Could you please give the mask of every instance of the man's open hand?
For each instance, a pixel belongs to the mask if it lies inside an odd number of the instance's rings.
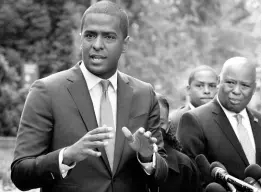
[[[75,143],[72,145],[66,148],[64,152],[64,162],[67,164],[74,162],[76,162],[76,163],[85,159],[89,156],[93,156],[97,157],[101,156],[101,152],[94,150],[97,148],[106,146],[108,143],[108,139],[112,139],[114,134],[112,133],[113,129],[114,128],[110,127],[102,126],[104,127],[99,127],[92,130],[87,133]]]
[[[122,130],[131,148],[135,151],[139,153],[141,157],[147,159],[151,159],[154,152],[154,145],[157,141],[158,140],[154,137],[151,137],[151,134],[152,135],[150,131],[145,132],[145,129],[141,127],[133,134],[132,134],[128,128],[124,127],[123,126]]]

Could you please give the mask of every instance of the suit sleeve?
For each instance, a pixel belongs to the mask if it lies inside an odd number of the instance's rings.
[[[149,115],[148,124],[148,128],[151,133],[152,133],[152,137],[155,137],[157,140],[158,149],[158,153],[156,153],[156,164],[154,176],[155,180],[160,183],[165,181],[167,177],[168,173],[168,166],[166,160],[166,152],[164,148],[164,144],[162,134],[160,128],[160,111],[157,99],[154,91],[151,88],[152,100],[151,109]]]
[[[190,111],[183,114],[179,123],[177,134],[178,139],[182,145],[183,151],[186,154],[192,159],[194,160],[197,155],[200,154],[205,154],[205,140],[203,131],[201,123],[200,123],[195,115],[195,114]]]
[[[21,118],[17,135],[16,145],[14,153],[14,160],[11,166],[11,178],[15,185],[21,190],[27,190],[44,186],[51,184],[57,179],[61,178],[58,161],[59,150],[55,151],[49,153],[50,145],[52,141],[52,135],[54,120],[53,121],[51,102],[52,102],[44,83],[38,79],[32,86],[27,97]]]

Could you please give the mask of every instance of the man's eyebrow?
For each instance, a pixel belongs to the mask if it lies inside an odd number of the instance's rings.
[[[108,34],[116,35],[118,34],[114,31],[101,31],[102,35],[103,34],[109,35]],[[99,33],[95,30],[85,30],[83,34],[90,33]]]
[[[102,32],[102,34],[107,35],[113,35],[117,36],[117,33],[113,31],[104,31],[106,32]]]
[[[195,79],[196,83],[203,83],[201,84],[207,83],[202,81],[196,80]]]
[[[251,81],[249,82],[245,81],[241,81],[239,82],[243,84],[252,85],[254,83],[256,82]]]
[[[212,82],[205,82],[196,80],[196,83],[205,84],[210,84],[208,85],[212,84],[210,85],[216,85],[218,83]]]
[[[95,31],[89,30],[85,30],[83,34],[86,35],[84,34],[93,33],[97,33]]]
[[[246,84],[252,84],[255,82],[253,81],[239,81],[231,78],[228,78],[224,80],[227,81],[232,81]]]

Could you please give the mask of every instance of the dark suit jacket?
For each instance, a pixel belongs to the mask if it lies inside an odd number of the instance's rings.
[[[239,141],[236,136],[232,127],[223,110],[215,98],[213,101],[197,108],[189,111],[182,116],[177,133],[178,138],[182,145],[185,153],[190,157],[194,159],[199,154],[203,154],[206,156],[210,163],[217,161],[221,162],[226,168],[231,175],[243,180],[244,178],[244,170],[249,164]],[[260,113],[247,109],[254,137],[256,148],[256,158],[257,164],[261,165],[261,120]]]
[[[188,156],[174,149],[169,145],[165,142],[165,147],[168,157],[167,156],[167,161],[169,166],[168,177],[165,183],[161,184],[158,192],[196,192],[201,191],[200,185],[199,174],[197,169],[191,160]]]
[[[178,128],[179,122],[181,118],[184,113],[190,110],[190,108],[188,104],[186,105],[181,107],[177,109],[171,114],[170,115],[169,119],[171,120],[172,126],[172,133],[176,134]]]
[[[178,148],[176,141],[177,142],[173,135],[167,134],[162,129],[162,133],[164,141],[164,147],[166,151],[167,155],[167,161],[169,169],[168,173],[168,177],[166,181],[165,182],[158,185],[153,181],[150,185],[150,192],[199,192],[201,191],[200,180],[200,176],[196,166],[194,164],[192,160],[186,155],[177,150]]]
[[[112,173],[111,171],[104,148],[97,149],[103,154],[100,158],[90,156],[86,159],[78,163],[68,174],[66,178],[62,178],[59,168],[58,157],[61,148],[71,145],[77,141],[89,131],[98,127],[91,98],[84,78],[78,63],[76,66],[66,71],[60,72],[35,82],[31,88],[24,107],[19,128],[14,156],[14,160],[11,166],[12,174],[12,180],[19,189],[26,190],[41,187],[43,192],[55,192],[59,191],[68,192],[94,191],[99,192],[123,191],[127,192],[140,191],[145,191],[147,176],[137,158],[136,154],[129,146],[122,132],[121,128],[125,126],[129,128],[133,134],[138,128],[143,127],[147,130],[151,131],[153,136],[158,139],[159,153],[156,153],[156,169],[153,175],[157,182],[161,182],[166,178],[168,169],[165,159],[165,153],[160,129],[159,128],[159,108],[158,103],[151,85],[138,80],[122,73],[118,73],[117,106],[117,118],[116,139],[114,159],[114,169]]]

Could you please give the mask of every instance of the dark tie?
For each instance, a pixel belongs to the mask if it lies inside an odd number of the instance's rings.
[[[250,164],[255,164],[256,162],[255,155],[255,151],[253,147],[249,136],[248,133],[247,129],[243,126],[242,121],[242,116],[240,114],[236,114],[237,123],[238,123],[237,127],[239,135],[239,140],[241,144],[247,158]]]
[[[106,125],[108,127],[112,127],[114,131],[112,132],[114,133],[113,138],[108,140],[108,144],[105,148],[110,166],[111,170],[113,170],[114,153],[115,137],[115,128],[114,124],[113,113],[110,101],[108,95],[108,88],[110,84],[110,81],[108,80],[101,80],[102,92],[100,108],[100,126]]]

